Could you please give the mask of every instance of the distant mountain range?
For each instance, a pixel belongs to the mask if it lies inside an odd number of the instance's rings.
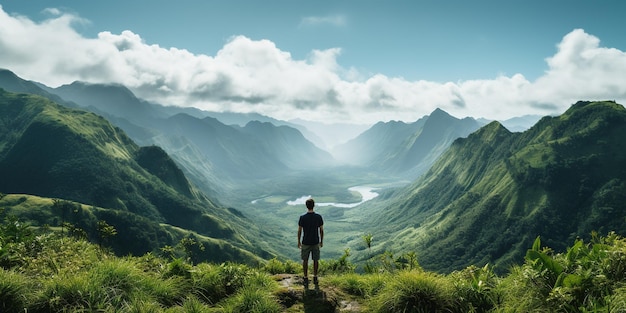
[[[103,116],[122,129],[139,145],[159,145],[181,166],[185,173],[200,189],[208,195],[216,198],[217,194],[231,192],[237,183],[246,183],[251,179],[271,177],[295,170],[312,169],[333,164],[334,160],[329,153],[317,147],[292,127],[268,123],[260,124],[256,121],[244,126],[240,126],[248,115],[240,115],[236,125],[226,125],[206,112],[195,109],[166,107],[136,98],[133,93],[124,86],[114,85],[89,84],[78,82],[56,88],[51,88],[21,79],[8,70],[0,70],[0,87],[13,92],[31,93],[41,95],[66,106],[82,108]],[[234,121],[233,113],[229,121]]]
[[[483,126],[472,118],[457,119],[440,109],[436,109],[429,115],[412,123],[406,123],[397,121],[387,122],[379,122],[356,138],[336,147],[333,151],[334,156],[342,161],[352,165],[365,167],[376,171],[403,176],[414,179],[427,170],[430,166],[450,145],[453,141],[460,137],[465,137]]]
[[[497,122],[490,123],[466,138],[457,139],[424,176],[408,187],[384,196],[384,203],[378,204],[379,212],[364,219],[373,222],[368,226],[376,231],[380,247],[412,250],[418,252],[420,264],[430,269],[447,272],[473,264],[480,265],[491,263],[503,270],[522,259],[526,250],[539,235],[547,246],[562,250],[579,237],[589,239],[593,231],[603,234],[613,231],[626,234],[626,122],[626,111],[623,106],[612,102],[578,102],[562,115],[557,117],[545,117],[530,129],[522,133],[512,133]]]

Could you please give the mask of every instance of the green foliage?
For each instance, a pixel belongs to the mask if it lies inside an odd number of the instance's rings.
[[[215,265],[203,263],[198,265],[192,274],[192,278],[194,293],[197,294],[198,298],[210,304],[215,304],[235,294],[238,290],[246,285],[247,280],[252,274],[252,270],[248,267],[244,265],[232,263],[223,263],[219,265]]]
[[[350,255],[350,248],[345,248],[343,255],[339,259],[335,260],[320,260],[319,265],[319,273],[323,275],[329,273],[352,273],[356,269],[356,265],[352,264],[348,259]]]
[[[280,261],[276,256],[265,263],[262,269],[271,274],[282,274],[284,273],[289,274],[293,274],[301,272],[302,268],[301,264],[291,260]]]
[[[417,260],[417,254],[414,252],[408,252],[396,257],[391,251],[386,251],[374,258],[369,259],[365,264],[362,270],[367,273],[386,272],[392,273],[401,270],[422,270]]]
[[[257,313],[277,313],[282,311],[282,308],[278,302],[271,295],[266,289],[253,287],[244,287],[236,294],[228,300],[224,306],[224,311],[232,313],[244,312]]]
[[[453,287],[451,283],[443,277],[430,273],[418,271],[402,271],[394,275],[381,291],[373,298],[371,304],[374,312],[447,312],[452,311],[455,305]]]
[[[27,251],[34,239],[34,234],[29,225],[18,220],[17,216],[10,215],[4,216],[4,221],[0,225],[0,267],[6,268],[10,268],[25,261]]]
[[[117,231],[114,226],[109,225],[106,221],[100,219],[97,223],[96,229],[98,233],[99,243],[102,248],[103,243],[107,242],[110,237],[117,235]]]
[[[196,250],[203,251],[205,250],[205,246],[198,242],[193,238],[191,237],[186,237],[182,239],[181,239],[179,243],[178,244],[182,248],[185,253],[186,258],[188,262],[192,262]]]
[[[500,282],[499,278],[495,274],[492,269],[488,264],[482,267],[471,266],[463,270],[454,272],[448,276],[453,281],[455,298],[457,299],[459,310],[466,312],[489,312],[500,304],[502,300],[502,296],[500,292],[497,288]]]
[[[201,263],[194,265],[181,258],[168,261],[149,253],[141,257],[117,257],[84,240],[53,233],[14,237],[12,252],[23,261],[12,263],[12,269],[0,269],[0,305],[3,312],[71,312],[80,311],[117,312],[284,312],[282,296],[287,296],[294,301],[301,301],[282,289],[270,274],[290,264],[271,259],[265,267],[254,268],[246,265],[233,263]],[[326,271],[320,285],[329,298],[358,302],[362,312],[623,312],[626,307],[625,299],[626,291],[626,239],[610,232],[605,238],[593,233],[589,242],[578,240],[564,253],[555,253],[543,246],[538,237],[529,250],[524,264],[513,267],[508,275],[499,278],[490,265],[479,267],[473,266],[445,275],[425,271],[418,267],[411,269],[408,265],[415,254],[394,257],[388,252],[384,257],[392,270],[361,274],[342,270]],[[344,258],[332,264],[343,264],[340,268],[347,269],[349,251],[345,250]],[[14,223],[15,219],[6,219],[2,225]]]
[[[165,277],[170,277],[174,276],[186,278],[191,278],[192,266],[186,262],[182,259],[178,258],[175,258],[169,263],[167,272],[165,273]]]
[[[540,251],[538,241],[529,252],[530,256],[523,265],[514,268],[511,273],[505,278],[501,287],[506,295],[503,308],[515,308],[520,311],[530,311],[539,308],[554,312],[569,312],[573,310],[588,311],[604,311],[615,305],[615,295],[624,285],[624,271],[626,263],[626,240],[612,233],[602,238],[594,235],[592,241],[585,244],[582,240],[578,240],[568,249],[567,253],[548,253],[545,248]]]
[[[0,269],[0,311],[5,312],[20,312],[25,308],[28,302],[28,290],[27,279],[24,275],[13,272]]]
[[[362,236],[363,239],[369,251],[370,249],[371,251],[371,246],[373,238],[373,235],[370,233],[367,234]]]
[[[140,148],[121,130],[96,114],[61,106],[39,96],[9,93],[2,90],[0,97],[0,177],[11,177],[0,181],[0,190],[7,193],[18,192],[42,195],[54,199],[51,204],[28,209],[17,202],[14,206],[33,225],[40,226],[45,225],[60,226],[62,234],[71,223],[78,237],[83,236],[106,245],[120,255],[140,255],[174,243],[182,237],[165,229],[164,223],[208,237],[225,240],[229,243],[212,244],[213,251],[197,256],[203,260],[219,261],[207,257],[224,258],[220,261],[247,258],[250,263],[257,260],[246,249],[262,250],[254,246],[248,239],[237,234],[230,222],[243,220],[225,208],[219,207],[195,190],[175,163],[162,149],[155,146]],[[119,234],[114,237],[98,228],[97,220],[103,220]],[[79,203],[88,203],[95,206],[89,209]],[[254,224],[248,221],[246,226],[234,226],[241,229]],[[27,202],[32,196],[24,196]]]
[[[334,275],[329,279],[329,284],[336,286],[348,294],[360,297],[366,299],[370,298],[379,293],[386,283],[391,279],[391,275],[389,273],[379,274],[370,274],[364,275],[353,273],[347,273],[349,274]]]

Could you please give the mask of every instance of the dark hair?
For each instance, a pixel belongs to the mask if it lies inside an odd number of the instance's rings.
[[[310,210],[314,208],[315,203],[313,199],[312,198],[308,198],[310,199],[307,199],[305,203],[307,208]]]

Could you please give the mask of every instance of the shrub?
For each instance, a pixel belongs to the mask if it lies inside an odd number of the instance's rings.
[[[552,312],[561,311],[603,311],[620,312],[614,307],[619,307],[620,303],[614,296],[619,293],[623,286],[626,261],[626,244],[623,238],[611,233],[608,237],[600,238],[596,234],[592,234],[592,242],[585,244],[582,240],[578,240],[565,253],[553,254],[546,249],[540,249],[538,239],[528,253],[524,264],[513,268],[508,276],[503,279],[499,289],[503,290],[504,300],[501,309],[505,311],[548,311]]]
[[[277,259],[278,258],[273,258],[266,263],[263,268],[266,271],[271,274],[277,274],[286,273],[285,270],[285,264]]]
[[[463,270],[451,273],[448,277],[453,280],[455,296],[458,301],[459,307],[464,309],[469,312],[488,312],[501,302],[501,296],[497,288],[499,281],[497,277],[490,266],[488,264],[483,267],[470,266]]]
[[[0,269],[0,312],[16,312],[25,311],[26,301],[27,303],[26,292],[27,290],[26,286],[27,278],[17,273]]]
[[[218,265],[214,265],[203,263],[196,266],[192,274],[192,281],[194,293],[202,300],[210,304],[215,304],[232,295],[245,285],[246,281],[249,276],[251,271],[247,266],[233,263],[225,263]]]
[[[385,286],[378,295],[371,299],[371,307],[374,312],[386,313],[399,312],[407,313],[416,312],[447,312],[454,311],[455,303],[452,286],[445,278],[435,274],[418,271],[401,271],[391,277],[389,282]]]
[[[329,278],[329,284],[337,287],[348,294],[364,298],[368,298],[374,296],[382,290],[386,282],[390,279],[390,275],[386,274],[362,274],[350,273],[337,276],[333,276]]]
[[[213,309],[207,306],[201,302],[201,301],[194,297],[188,297],[183,303],[181,308],[173,312],[190,313],[203,313],[218,312],[222,312],[222,310],[218,309]]]
[[[149,299],[138,298],[134,298],[130,301],[125,303],[121,311],[123,313],[159,313],[163,311],[163,310],[159,304]]]
[[[176,276],[185,278],[189,279],[193,275],[191,274],[192,268],[192,266],[184,261],[182,258],[175,258],[169,263],[167,272],[165,273],[165,277],[169,277]]]
[[[271,291],[278,287],[278,283],[271,277],[267,273],[263,272],[255,271],[250,271],[248,274],[244,283],[245,286],[253,287]]]
[[[288,260],[284,262],[285,269],[284,273],[290,274],[294,274],[301,273],[302,271],[302,265],[301,263],[290,260]]]
[[[357,267],[349,261],[348,258],[351,254],[349,248],[344,250],[344,254],[337,260],[320,260],[319,265],[319,273],[323,275],[331,273],[337,274],[348,273],[352,273]]]
[[[35,311],[48,312],[94,311],[109,311],[112,309],[109,303],[108,296],[100,286],[94,286],[90,281],[90,277],[84,273],[77,273],[74,275],[69,275],[46,281],[35,305]]]
[[[225,312],[240,313],[238,312],[261,313],[276,313],[281,312],[282,308],[280,304],[273,298],[267,290],[250,286],[246,286],[240,290],[236,295],[228,300],[224,307]]]
[[[191,286],[189,281],[180,277],[176,276],[165,278],[155,275],[146,275],[142,283],[142,292],[163,306],[172,306],[181,303],[191,291]]]

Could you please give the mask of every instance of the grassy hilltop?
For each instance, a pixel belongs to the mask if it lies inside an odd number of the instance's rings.
[[[337,260],[322,260],[320,287],[305,289],[301,285],[300,265],[292,261],[271,260],[262,265],[255,266],[233,263],[192,263],[193,242],[182,240],[177,247],[162,249],[160,254],[149,253],[135,257],[117,257],[104,245],[97,245],[68,234],[44,228],[34,229],[13,216],[2,213],[4,217],[0,227],[0,307],[3,312],[516,312],[626,312],[626,239],[613,234],[603,237],[595,236],[590,242],[576,241],[565,253],[557,254],[542,245],[538,237],[527,253],[523,264],[512,268],[507,275],[497,276],[489,266],[479,267],[472,266],[445,275],[424,271],[409,253],[396,258],[389,253],[378,257],[365,268],[356,268],[349,260],[349,252]],[[107,229],[100,229],[101,234],[107,233]],[[114,231],[107,234],[115,236]]]

